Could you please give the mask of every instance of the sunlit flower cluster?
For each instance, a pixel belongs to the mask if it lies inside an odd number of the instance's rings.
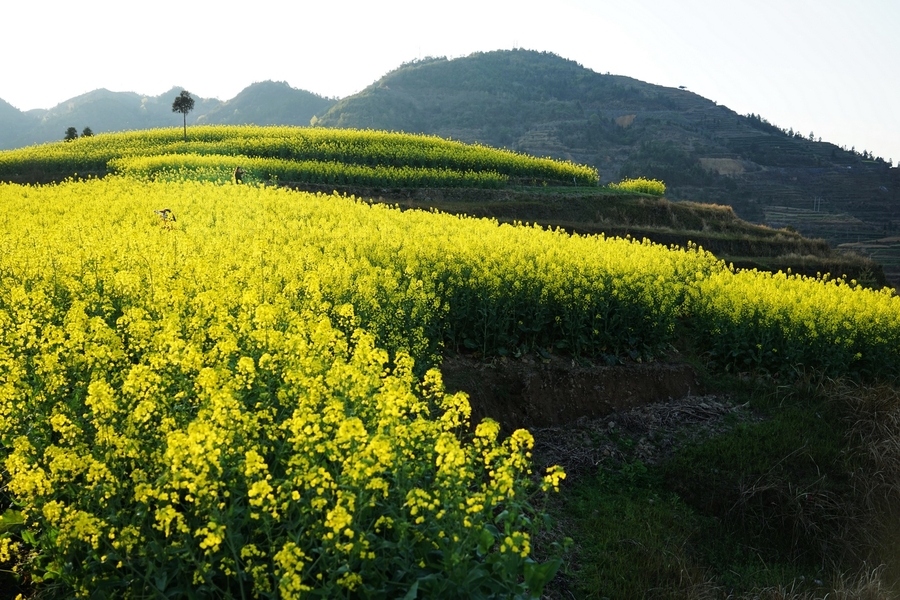
[[[626,178],[619,182],[607,184],[607,187],[624,191],[636,192],[660,196],[665,195],[666,187],[663,181],[655,179],[650,179],[642,177],[636,178]]]
[[[872,290],[859,286],[856,282],[822,276],[817,279],[788,274],[724,269],[698,282],[691,304],[695,318],[697,339],[707,348],[711,357],[724,366],[738,370],[762,369],[774,372],[801,368],[812,368],[834,375],[849,375],[865,378],[900,376],[900,298],[893,289]]]
[[[109,161],[106,166],[114,172],[131,176],[162,180],[176,180],[183,179],[226,182],[232,179],[236,167],[243,170],[242,182],[278,182],[397,187],[437,187],[500,188],[507,184],[509,177],[493,171],[464,171],[445,168],[417,167],[406,165],[362,165],[312,160],[292,160],[277,158],[188,153],[115,158]]]

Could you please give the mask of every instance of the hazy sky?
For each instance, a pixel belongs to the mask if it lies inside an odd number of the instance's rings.
[[[0,42],[3,70],[0,76],[0,97],[20,109],[48,108],[77,95],[99,88],[158,95],[180,85],[196,96],[229,99],[252,82],[273,79],[328,97],[350,96],[409,60],[429,56],[460,57],[479,51],[519,48],[553,52],[600,73],[611,72],[666,86],[682,86],[741,113],[759,113],[772,123],[900,162],[900,0],[456,0],[438,3],[419,0],[257,1],[158,0],[136,3],[106,0],[54,1],[32,0],[4,3]]]

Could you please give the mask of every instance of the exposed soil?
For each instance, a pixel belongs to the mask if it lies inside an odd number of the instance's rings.
[[[563,466],[570,482],[582,475],[596,472],[599,465],[615,466],[638,460],[649,465],[667,459],[683,444],[723,433],[737,423],[760,419],[744,404],[735,404],[728,395],[707,392],[700,387],[695,371],[688,365],[676,362],[633,363],[613,366],[584,364],[557,356],[547,360],[531,356],[518,359],[496,358],[490,361],[464,356],[445,357],[441,369],[448,392],[465,391],[472,407],[472,422],[476,423],[486,416],[497,420],[507,434],[517,428],[529,428],[535,439],[534,456],[536,472],[542,472],[544,467],[555,464]]]
[[[468,394],[472,408],[472,421],[477,422],[486,416],[497,420],[506,432],[519,428],[541,428],[561,426],[580,420],[590,420],[644,405],[695,396],[701,393],[696,374],[689,365],[673,362],[633,363],[611,366],[582,363],[570,358],[553,357],[548,360],[530,356],[517,359],[497,358],[489,361],[463,356],[447,356],[441,368],[446,389],[451,392],[463,391]]]
[[[540,473],[549,465],[560,465],[565,469],[569,483],[583,475],[594,474],[601,465],[613,468],[638,460],[647,465],[657,464],[669,458],[682,446],[722,434],[739,423],[758,420],[762,418],[751,411],[747,405],[734,403],[727,395],[690,396],[637,406],[599,418],[589,419],[584,418],[564,426],[537,428],[531,430],[535,440],[534,453],[535,472]]]

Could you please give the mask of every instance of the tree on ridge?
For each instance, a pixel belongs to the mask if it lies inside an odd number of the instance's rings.
[[[186,116],[194,107],[195,102],[190,93],[183,89],[175,99],[172,106],[172,111],[183,114],[184,126],[184,140],[187,141],[186,132]]]

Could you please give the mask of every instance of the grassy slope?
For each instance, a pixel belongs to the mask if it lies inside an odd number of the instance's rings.
[[[842,385],[812,376],[790,383],[718,378],[706,382],[727,395],[732,410],[714,424],[699,421],[673,429],[660,425],[644,428],[620,414],[611,416],[620,422],[577,423],[555,432],[554,436],[583,437],[582,445],[570,448],[574,458],[604,447],[597,465],[574,473],[550,507],[557,523],[554,540],[568,535],[574,540],[564,569],[549,591],[551,598],[820,598],[826,597],[883,599],[896,597],[900,573],[896,550],[897,494],[898,453],[880,450],[896,446],[900,399],[896,389]]]

